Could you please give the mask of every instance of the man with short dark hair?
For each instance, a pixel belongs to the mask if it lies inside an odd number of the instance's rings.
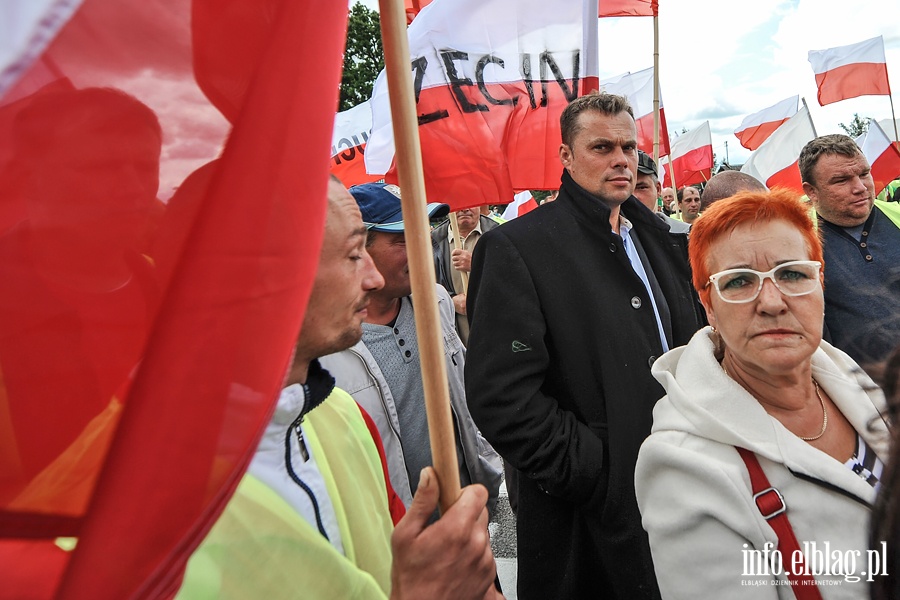
[[[870,365],[884,360],[900,341],[900,216],[896,205],[875,200],[874,184],[869,163],[853,139],[845,135],[834,134],[819,137],[809,142],[801,151],[799,165],[804,190],[816,209],[825,252],[825,324],[833,344],[848,353],[860,365]]]
[[[680,220],[689,225],[693,224],[700,214],[701,203],[699,190],[695,187],[691,186],[686,186],[678,190],[677,194],[677,198]]]
[[[556,598],[659,598],[649,547],[635,499],[633,470],[640,445],[650,431],[653,405],[665,393],[650,374],[650,366],[664,351],[686,343],[703,321],[687,265],[687,236],[675,234],[633,197],[637,164],[636,129],[631,107],[622,96],[594,93],[572,100],[560,117],[562,139],[559,154],[564,169],[558,200],[485,234],[475,249],[468,304],[472,326],[466,372],[467,390],[471,412],[490,443],[519,471],[517,528],[518,596],[521,600]]]

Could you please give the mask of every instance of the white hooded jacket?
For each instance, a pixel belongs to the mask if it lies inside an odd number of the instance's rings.
[[[741,446],[755,453],[771,485],[783,494],[789,520],[824,598],[869,598],[865,574],[858,583],[852,579],[872,569],[867,560],[869,518],[876,491],[845,465],[798,438],[764,410],[758,401],[725,373],[715,357],[709,326],[697,332],[688,345],[668,352],[653,365],[652,372],[668,392],[654,408],[652,433],[641,447],[635,474],[636,492],[644,527],[648,532],[657,577],[664,598],[690,599],[705,598],[795,598],[785,575],[762,574],[767,556],[751,551],[777,547],[778,537],[754,505],[748,471],[734,447]],[[888,455],[888,432],[880,413],[884,412],[884,396],[849,356],[823,341],[812,357],[812,375],[855,429],[883,461]],[[824,575],[826,561],[838,574]],[[791,556],[782,556],[785,569],[791,565]]]

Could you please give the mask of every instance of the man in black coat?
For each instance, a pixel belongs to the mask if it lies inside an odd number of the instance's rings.
[[[659,598],[647,537],[642,528],[633,486],[633,472],[639,447],[651,429],[653,405],[665,392],[650,374],[650,365],[666,350],[684,344],[705,322],[690,281],[686,235],[670,233],[667,226],[632,196],[637,169],[636,131],[632,111],[624,97],[595,93],[575,100],[562,112],[560,159],[565,168],[558,201],[485,234],[475,249],[467,306],[472,328],[465,376],[471,413],[486,438],[521,474],[518,485],[518,596],[521,600],[556,598]]]

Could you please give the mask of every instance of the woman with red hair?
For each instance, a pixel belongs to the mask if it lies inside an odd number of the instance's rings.
[[[714,204],[693,226],[688,247],[693,279],[711,325],[696,333],[687,346],[668,351],[651,369],[668,393],[655,407],[652,434],[642,445],[636,469],[636,491],[663,598],[791,598],[818,588],[823,598],[863,598],[883,556],[868,553],[867,525],[888,446],[883,394],[849,356],[823,341],[822,245],[806,207],[790,191],[745,192]]]

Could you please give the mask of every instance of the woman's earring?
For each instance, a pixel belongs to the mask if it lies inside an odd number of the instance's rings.
[[[715,326],[711,326],[711,329],[712,333],[718,333],[716,328]]]

